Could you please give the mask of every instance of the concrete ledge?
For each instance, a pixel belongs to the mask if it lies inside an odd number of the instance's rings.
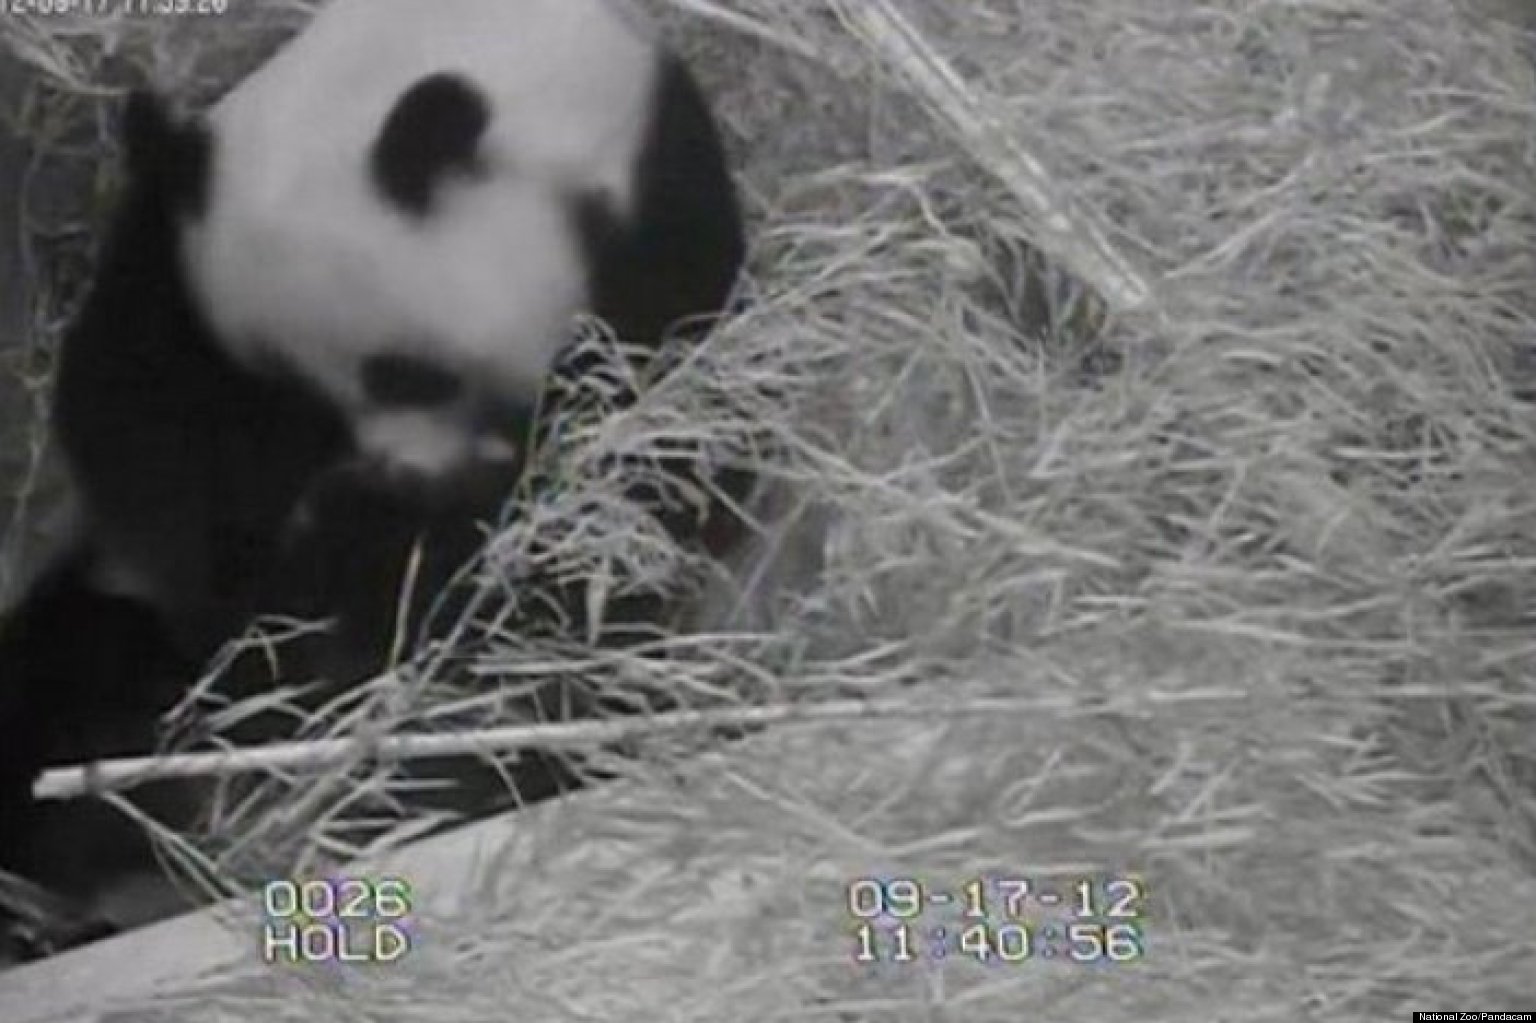
[[[0,1022],[9,1023],[96,1023],[159,996],[184,1002],[201,984],[217,979],[226,992],[231,982],[249,979],[264,986],[282,982],[285,967],[270,967],[261,961],[258,935],[242,936],[235,916],[249,914],[249,907],[221,904],[145,927],[57,956],[0,973]],[[354,875],[469,880],[483,857],[519,843],[519,834],[541,816],[561,811],[557,801],[481,821],[407,846],[374,864],[356,866],[347,872]],[[414,888],[414,911],[436,916],[451,915],[463,888],[456,883]],[[604,790],[592,790],[566,799],[602,799]]]

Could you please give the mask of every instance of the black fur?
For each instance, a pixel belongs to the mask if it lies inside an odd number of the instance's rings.
[[[347,424],[335,409],[306,383],[280,374],[253,374],[229,357],[189,297],[180,269],[179,229],[183,218],[195,214],[208,190],[208,144],[202,128],[172,126],[149,97],[135,96],[125,122],[128,186],[99,258],[94,289],[62,347],[55,387],[54,425],[83,510],[84,527],[103,556],[124,562],[150,583],[151,595],[178,624],[178,637],[194,656],[203,656],[237,624],[273,554],[273,543],[295,502],[317,472],[348,450]]]
[[[102,863],[100,851],[123,853],[128,861],[143,853],[142,840],[119,819],[113,841],[98,841],[113,829],[111,819],[90,802],[36,804],[28,794],[37,771],[48,762],[73,762],[143,751],[154,746],[156,717],[171,706],[192,678],[197,665],[182,655],[153,608],[141,600],[104,594],[88,583],[88,552],[78,547],[48,569],[30,589],[28,600],[7,619],[0,637],[0,663],[8,669],[0,690],[0,720],[5,726],[6,749],[0,773],[0,867],[67,891],[90,892]],[[76,840],[53,840],[83,829],[98,838],[94,851]]]
[[[653,115],[634,173],[639,202],[632,220],[625,222],[615,215],[608,197],[597,193],[576,197],[574,218],[589,267],[594,312],[611,325],[618,336],[639,347],[655,349],[669,327],[685,319],[719,313],[731,291],[744,259],[745,244],[740,213],[715,122],[693,77],[675,57],[662,57],[650,105]]]
[[[0,625],[0,866],[84,896],[129,863],[146,863],[148,847],[117,815],[89,802],[41,806],[31,799],[30,787],[41,768],[153,747],[156,719],[185,691],[214,649],[241,629],[264,588],[290,511],[316,472],[347,449],[346,426],[335,410],[299,381],[249,373],[228,357],[188,297],[179,266],[178,223],[201,212],[207,202],[210,145],[202,129],[176,125],[153,97],[135,93],[124,112],[127,185],[99,256],[94,287],[62,347],[55,385],[54,428],[76,491],[80,529]],[[103,583],[104,566],[116,566],[137,582],[132,593],[114,594]]]
[[[124,108],[121,132],[129,172],[137,186],[155,194],[178,214],[199,215],[205,211],[209,200],[212,153],[211,141],[206,131],[177,123],[159,100],[151,93],[136,90],[129,95]]]
[[[458,74],[438,73],[419,80],[402,95],[387,117],[372,152],[370,165],[374,186],[387,203],[414,217],[429,215],[437,189],[449,176],[472,176],[478,168],[477,147],[491,119],[490,107],[478,87]]]
[[[743,221],[715,121],[695,79],[676,56],[663,55],[649,108],[655,112],[636,167],[637,210],[629,222],[617,216],[607,195],[591,194],[576,197],[573,216],[590,270],[589,284],[596,312],[620,338],[648,357],[672,334],[695,340],[706,332],[709,318],[723,311],[746,258]],[[721,553],[736,541],[744,527],[727,503],[744,498],[756,480],[746,472],[726,470],[709,481],[699,480],[696,462],[689,452],[680,452],[665,467],[685,485],[710,482],[728,498],[707,508],[703,521],[647,486],[633,487],[631,496],[657,512],[673,537],[701,540],[710,553]],[[592,370],[590,358],[568,358],[558,371],[568,381]]]

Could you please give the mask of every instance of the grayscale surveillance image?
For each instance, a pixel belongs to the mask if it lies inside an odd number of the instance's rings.
[[[1536,1020],[1536,3],[1499,0],[0,0],[0,1023],[354,1019],[478,1023],[996,1021]]]

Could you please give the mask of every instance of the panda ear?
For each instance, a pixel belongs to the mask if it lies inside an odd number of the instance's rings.
[[[130,180],[160,192],[176,205],[193,212],[200,209],[206,197],[211,148],[207,129],[199,123],[178,121],[160,97],[146,90],[134,90],[128,95],[123,114],[121,133]]]
[[[178,129],[167,107],[157,95],[146,90],[135,89],[129,93],[122,117],[121,135],[129,167],[135,173],[149,173],[159,161]]]

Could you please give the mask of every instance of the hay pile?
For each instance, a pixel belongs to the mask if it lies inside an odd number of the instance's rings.
[[[901,713],[780,728],[701,758],[674,758],[658,736],[636,782],[531,818],[529,842],[421,926],[430,939],[399,968],[199,996],[160,1018],[298,1018],[337,1011],[337,990],[382,1019],[1020,1019],[1025,1012],[1098,1019],[1397,1018],[1412,1010],[1529,1009],[1536,947],[1536,518],[1531,341],[1536,320],[1536,87],[1530,40],[1480,6],[1441,1],[993,0],[896,8],[961,83],[959,104],[872,0],[674,0],[666,13],[718,97],[755,216],[755,305],[643,408],[586,436],[593,451],[644,445],[700,421],[719,436],[769,435],[780,495],[744,599],[657,650],[598,658],[505,631],[475,653],[482,679],[568,673],[777,705],[857,696]],[[845,891],[853,877],[911,877],[951,891],[984,874],[1071,890],[1076,878],[1131,873],[1145,880],[1144,961],[1105,969],[1045,961],[982,967],[955,953],[909,965],[859,966]],[[41,73],[27,115],[44,148],[100,116],[102,84],[145,71],[200,96],[238,73],[296,4],[253,4],[213,26],[7,23],[4,41]],[[500,538],[490,562],[515,560],[533,529],[568,530],[573,554],[628,571],[674,570],[593,472]],[[36,325],[51,340],[78,283],[79,241],[52,237]],[[416,879],[418,889],[459,890],[459,879]],[[918,930],[958,926],[935,907]],[[58,143],[55,160],[92,161]]]

